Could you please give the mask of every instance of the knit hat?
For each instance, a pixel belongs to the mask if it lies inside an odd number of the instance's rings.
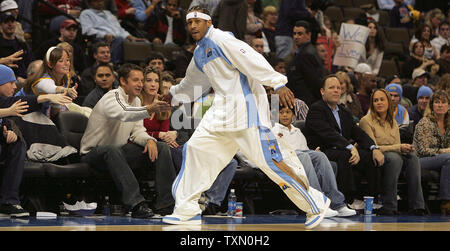
[[[417,95],[417,99],[418,99],[423,96],[431,97],[431,96],[433,93],[432,89],[430,87],[426,86],[421,86],[418,91]]]
[[[393,83],[389,84],[385,87],[385,89],[386,91],[390,92],[394,92],[398,93],[401,98],[402,96],[402,92],[403,92],[402,88],[399,84]]]
[[[11,82],[16,81],[16,78],[14,73],[12,69],[9,67],[5,65],[0,64],[0,86],[7,83]]]

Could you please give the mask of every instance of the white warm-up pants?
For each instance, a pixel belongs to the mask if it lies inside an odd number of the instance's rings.
[[[183,161],[181,170],[172,187],[172,193],[176,202],[173,214],[181,218],[189,218],[201,213],[198,201],[202,192],[208,190],[222,170],[239,150],[253,163],[259,167],[266,175],[282,189],[295,205],[310,216],[319,214],[325,207],[325,196],[320,192],[310,187],[303,168],[294,151],[284,148],[280,150],[279,145],[282,141],[278,142],[270,130],[264,127],[254,127],[238,131],[224,132],[209,131],[200,125],[185,145],[183,151]],[[291,177],[275,166],[272,159],[286,163],[300,178],[307,187],[303,187]]]

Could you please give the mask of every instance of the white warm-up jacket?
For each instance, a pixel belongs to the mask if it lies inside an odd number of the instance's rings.
[[[170,92],[174,99],[186,103],[192,102],[199,98],[206,91],[212,87],[215,93],[215,98],[211,107],[205,114],[199,125],[211,131],[235,131],[257,126],[271,128],[269,106],[265,90],[262,85],[272,86],[275,90],[287,84],[287,78],[274,70],[264,57],[253,49],[246,43],[235,38],[232,34],[222,31],[211,26],[204,37],[198,42],[192,59],[187,69],[185,78],[177,85],[171,87]]]

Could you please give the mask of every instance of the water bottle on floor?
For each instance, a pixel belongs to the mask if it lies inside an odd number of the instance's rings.
[[[227,216],[235,216],[236,210],[236,199],[235,190],[233,189],[231,189],[228,198],[228,205]]]

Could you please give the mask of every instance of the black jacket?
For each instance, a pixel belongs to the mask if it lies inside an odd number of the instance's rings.
[[[321,99],[320,89],[323,76],[323,64],[317,53],[315,46],[311,43],[307,43],[302,46],[289,65],[287,69],[288,84],[287,85],[293,92],[295,97],[301,99],[309,106],[310,106],[316,101]]]
[[[339,126],[329,106],[322,99],[310,106],[306,120],[304,133],[308,143],[308,148],[313,149],[319,147],[322,149],[330,149],[345,150],[348,145],[357,141],[359,148],[369,150],[371,146],[375,144],[373,140],[354,122],[353,117],[349,110],[342,105],[338,105],[339,111],[338,110],[342,131],[342,135],[341,135]]]

